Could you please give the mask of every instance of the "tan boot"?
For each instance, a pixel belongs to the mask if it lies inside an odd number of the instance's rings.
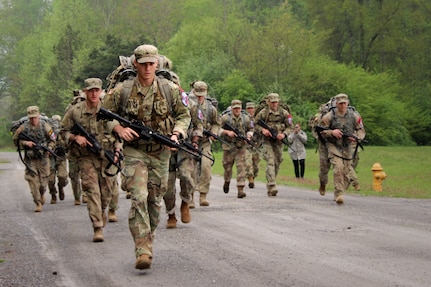
[[[52,193],[51,198],[50,204],[56,204],[57,203],[57,199],[55,194],[53,194]]]
[[[181,211],[181,221],[184,223],[189,223],[191,221],[191,217],[189,208],[189,204],[182,200],[180,209]]]
[[[168,217],[166,228],[169,229],[171,229],[176,228],[176,224],[177,220],[174,212],[173,214],[169,214]]]
[[[81,203],[82,202],[78,199],[75,199],[74,201],[74,205],[80,205]]]
[[[35,212],[41,212],[42,210],[42,204],[39,202],[38,202],[34,211]]]
[[[249,182],[249,188],[253,189],[255,185],[254,182],[254,177],[253,176],[249,176],[248,178]]]
[[[359,183],[355,185],[354,186],[354,190],[356,191],[360,191],[360,187]]]
[[[194,209],[195,207],[194,197],[194,193],[192,193],[191,198],[191,202],[189,204],[189,209]]]
[[[200,206],[209,206],[209,203],[206,199],[206,194],[202,193],[200,193]]]
[[[83,193],[82,198],[82,203],[87,203],[88,201],[87,195],[84,195]]]
[[[138,269],[148,269],[151,267],[152,257],[147,254],[141,254],[137,259],[135,264],[135,268]]]
[[[343,194],[340,194],[336,196],[335,202],[338,204],[342,204],[344,203],[344,199]]]
[[[95,227],[94,229],[93,242],[103,242],[104,240],[103,231],[101,227]]]
[[[108,213],[108,221],[111,222],[117,222],[118,220],[118,219],[115,213],[115,210],[109,210]]]
[[[319,191],[320,195],[324,196],[326,192],[325,187],[325,185],[321,183],[319,189]]]
[[[237,197],[239,198],[243,198],[246,197],[246,193],[243,191],[244,187],[238,187],[238,193]]]

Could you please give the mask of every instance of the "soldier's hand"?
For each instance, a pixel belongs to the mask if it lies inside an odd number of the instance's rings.
[[[27,141],[25,145],[30,148],[34,148],[32,147],[36,146],[36,143],[35,143],[31,141]]]
[[[114,132],[116,132],[120,138],[125,140],[126,141],[131,141],[135,139],[135,138],[139,138],[139,134],[137,133],[132,129],[128,127],[124,127],[120,125],[116,125],[114,129]]]
[[[338,129],[334,129],[333,131],[332,129],[332,134],[335,138],[339,139],[342,138],[343,134],[343,133],[342,131]]]

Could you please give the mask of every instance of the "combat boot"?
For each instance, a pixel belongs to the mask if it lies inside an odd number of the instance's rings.
[[[182,200],[180,209],[181,213],[181,221],[184,223],[189,223],[191,221],[191,217],[189,208],[189,204],[187,202],[183,201]]]
[[[254,178],[255,177],[251,176],[249,177],[248,178],[249,182],[248,187],[249,185],[249,188],[253,189],[255,185],[254,182]]]
[[[80,205],[81,203],[82,202],[78,199],[75,199],[74,201],[74,205]]]
[[[176,228],[176,224],[177,220],[175,214],[175,213],[171,214],[168,214],[168,218],[166,226],[167,229],[171,229]]]
[[[344,202],[344,199],[343,194],[338,194],[336,197],[335,202],[340,205],[341,204],[345,203]]]
[[[56,204],[57,200],[56,196],[57,195],[53,194],[52,193],[51,198],[50,204]]]
[[[322,184],[321,182],[319,189],[319,191],[320,195],[324,196],[326,192],[325,188],[325,184]]]
[[[146,254],[141,254],[137,259],[135,264],[135,268],[138,269],[149,269],[151,266],[152,258],[150,255]]]
[[[359,183],[355,185],[354,186],[354,190],[356,191],[360,191],[360,187]]]
[[[59,198],[62,202],[64,200],[65,196],[64,191],[64,187],[59,187]]]
[[[209,206],[209,203],[206,199],[206,194],[202,193],[200,193],[200,206]]]
[[[82,198],[82,203],[87,203],[88,201],[87,195],[84,195],[83,193]]]
[[[238,187],[238,193],[237,197],[239,198],[243,198],[246,197],[246,193],[243,191],[244,187]]]
[[[42,204],[39,202],[38,202],[34,211],[35,212],[41,212],[42,210]]]
[[[109,210],[108,213],[108,221],[111,222],[117,222],[118,220],[118,219],[115,213],[115,210]]]
[[[131,192],[126,192],[126,199],[130,199],[131,197]]]
[[[93,242],[103,242],[104,240],[103,231],[101,227],[95,227],[94,229]]]
[[[189,204],[189,209],[194,209],[195,207],[194,197],[194,193],[192,193],[191,196],[191,202]]]
[[[229,191],[229,189],[230,181],[225,181],[223,186],[223,190],[225,194],[226,192],[226,195]]]

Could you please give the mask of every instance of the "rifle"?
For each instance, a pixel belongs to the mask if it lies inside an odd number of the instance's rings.
[[[230,145],[230,143],[229,143],[209,130],[204,129],[203,131],[203,135],[204,135],[208,137],[212,137],[217,140],[225,144]]]
[[[246,137],[248,136],[243,135],[240,131],[227,122],[226,121],[222,127],[224,129],[229,130],[234,132],[236,137],[244,141],[249,145],[254,148],[256,148],[255,143],[251,140]]]
[[[19,140],[24,140],[33,142],[37,145],[32,148],[38,150],[43,150],[47,152],[60,159],[62,159],[61,157],[57,155],[54,151],[49,148],[45,146],[44,146],[34,138],[24,132],[21,132],[18,137]]]
[[[184,146],[188,149],[194,151],[200,155],[205,157],[212,161],[212,165],[213,163],[214,165],[215,159],[208,156],[204,154],[203,154],[201,150],[197,149],[190,143],[185,141],[186,140],[182,140],[181,139],[180,144]]]
[[[263,128],[268,130],[271,134],[271,139],[275,141],[277,141],[277,137],[278,133],[275,129],[270,127],[266,122],[261,119],[259,119],[256,124],[262,127]],[[288,140],[286,136],[285,138],[282,139],[281,142],[286,145],[289,146]]]
[[[353,158],[357,155],[356,154],[359,146],[363,151],[364,149],[362,142],[364,143],[368,143],[368,141],[364,139],[359,139],[356,135],[345,133],[343,131],[343,133],[342,137],[347,138],[351,137],[355,139],[357,143],[352,159]],[[321,143],[326,143],[320,133],[325,130],[330,130],[330,128],[328,128],[316,125],[315,127],[315,131],[316,131],[319,137],[319,139],[323,142]]]
[[[97,155],[101,155],[102,151],[103,151],[104,156],[109,162],[107,166],[104,171],[107,176],[114,176],[120,172],[122,168],[120,163],[123,158],[122,154],[120,152],[118,162],[115,162],[114,157],[115,157],[114,152],[109,151],[103,149],[101,145],[94,136],[90,134],[85,130],[81,124],[75,123],[73,127],[71,128],[70,132],[73,134],[83,136],[90,142],[92,146],[87,145],[87,149],[91,152]],[[117,173],[113,174],[109,172],[109,168],[113,165],[117,168]]]
[[[130,121],[123,117],[104,108],[100,108],[99,112],[97,114],[97,119],[116,120],[135,131],[139,135],[140,139],[144,140],[148,140],[152,139],[156,142],[163,145],[173,148],[182,150],[199,159],[201,159],[202,153],[198,151],[191,145],[193,148],[188,147],[184,144],[184,140],[182,143],[178,143],[172,140],[168,137],[161,134],[144,125],[140,122],[135,120]]]

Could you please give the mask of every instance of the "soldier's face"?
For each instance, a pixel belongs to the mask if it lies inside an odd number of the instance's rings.
[[[135,60],[135,67],[140,78],[141,77],[143,79],[151,79],[154,77],[156,69],[157,69],[157,62],[151,62],[141,63],[137,63]]]
[[[233,115],[237,117],[241,114],[241,108],[239,107],[235,108],[233,108],[232,111]]]
[[[29,118],[29,121],[32,126],[38,126],[40,121],[40,117],[38,115],[37,117],[33,117]]]
[[[339,111],[342,113],[346,112],[348,104],[347,102],[338,103],[337,101],[337,104],[336,104]]]
[[[102,91],[101,89],[97,88],[92,88],[94,89],[86,90],[85,89],[86,98],[87,102],[91,104],[96,104],[98,103],[100,99],[100,95]]]
[[[269,106],[271,110],[275,111],[279,108],[278,107],[279,102],[277,101],[273,102],[271,102],[270,101]]]
[[[255,108],[247,108],[247,112],[252,116],[254,116],[255,110]]]

